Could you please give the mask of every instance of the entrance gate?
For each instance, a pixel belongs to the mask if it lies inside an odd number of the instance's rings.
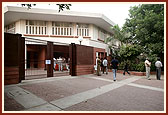
[[[65,75],[77,76],[78,75],[93,74],[94,60],[93,62],[94,56],[94,48],[89,46],[77,45],[73,43],[65,47],[65,44],[62,44],[54,42],[55,43],[42,40],[38,40],[29,38],[25,38],[21,37],[22,36],[18,34],[14,34],[4,33],[4,78],[5,84],[13,84],[21,82],[21,80],[39,78],[58,76],[61,72],[60,76]],[[66,63],[69,67],[68,71],[60,72],[56,71],[52,71],[54,70],[54,62],[53,58],[59,56],[60,53],[62,55],[60,51],[64,52],[63,48],[67,49],[66,50],[66,54],[64,55],[67,59]],[[58,46],[61,45],[60,47]]]

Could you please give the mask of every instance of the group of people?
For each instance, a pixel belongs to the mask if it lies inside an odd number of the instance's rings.
[[[160,59],[159,57],[155,63],[156,71],[156,76],[157,80],[160,80],[161,74],[161,67],[163,66],[160,60]],[[150,71],[151,63],[147,57],[145,61],[146,73],[146,77],[149,81],[150,79]]]
[[[97,72],[96,70],[98,76],[101,76],[101,71],[102,71],[104,75],[105,70],[107,75],[108,73],[108,62],[106,56],[104,59],[100,59],[98,56],[96,59],[96,68]],[[110,65],[111,67],[112,65],[113,70],[112,68],[113,72],[113,78],[115,82],[116,80],[116,73],[118,68],[118,64],[119,64],[118,60],[114,58],[111,62]]]
[[[53,58],[54,63],[54,67],[53,68],[55,72],[58,68],[58,71],[63,71],[65,67],[68,71],[69,69],[69,67],[67,63],[66,64],[66,59],[62,57],[60,57],[57,59]]]
[[[98,56],[96,59],[96,66],[95,70],[97,70],[96,73],[98,76],[101,76],[101,72],[102,70],[104,75],[104,71],[105,69],[107,75],[108,73],[108,62],[106,58],[106,56],[104,59],[100,59]],[[114,57],[114,58],[111,62],[110,65],[112,68],[113,76],[113,80],[116,81],[116,73],[119,65],[119,61]],[[160,60],[160,58],[157,58],[159,59],[155,62],[156,72],[156,76],[157,80],[160,80],[161,74],[161,70],[162,64]],[[149,81],[150,79],[150,69],[151,63],[147,57],[145,61],[146,72],[146,76]],[[130,75],[130,73],[128,71],[128,65],[129,64],[125,63],[123,75],[125,75],[125,71],[126,72]]]
[[[107,75],[108,73],[108,62],[106,58],[106,56],[104,59],[100,59],[98,56],[96,59],[96,65],[97,75],[100,76],[101,76],[101,70],[103,73],[103,75],[105,70]]]

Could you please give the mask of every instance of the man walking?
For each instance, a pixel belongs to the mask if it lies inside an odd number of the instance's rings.
[[[149,76],[150,78],[150,71],[151,61],[150,63],[148,58],[147,57],[145,61],[146,73],[146,77],[149,81],[150,80]]]
[[[112,69],[113,73],[113,80],[116,81],[116,74],[118,67],[119,62],[117,61],[119,60],[115,59],[115,56],[114,58],[111,62]]]
[[[108,73],[108,66],[107,68],[108,63],[106,57],[105,57],[103,61],[103,75],[104,73],[104,69],[106,72],[107,75]]]
[[[128,71],[128,65],[126,61],[124,68],[123,76],[124,74],[125,76],[125,72],[127,72],[130,76],[130,73]]]
[[[155,63],[156,69],[156,76],[157,80],[160,80],[161,74],[161,70],[162,64],[159,57],[158,59]]]

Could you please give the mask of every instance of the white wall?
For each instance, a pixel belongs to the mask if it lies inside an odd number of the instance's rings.
[[[99,48],[105,49],[107,51],[107,55],[109,51],[108,49],[108,45],[100,41],[98,41],[98,27],[94,26],[96,25],[90,24],[89,26],[90,32],[89,30],[89,34],[91,38],[90,41],[88,38],[84,38],[81,44],[83,45],[90,46],[94,47]],[[76,44],[80,44],[77,38],[56,37],[38,37],[30,36],[32,37],[24,36],[23,37],[35,39],[40,40],[50,41],[59,43],[68,44],[74,43]],[[26,20],[20,20],[16,22],[16,33],[24,34],[26,33],[25,30]],[[47,31],[47,35],[52,35],[52,22],[47,22],[47,26],[48,30]],[[72,24],[75,26],[73,27],[76,27],[76,23]]]
[[[93,27],[93,35],[92,40],[98,40],[98,26],[97,28],[94,24]]]

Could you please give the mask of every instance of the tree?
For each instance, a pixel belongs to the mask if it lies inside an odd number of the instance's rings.
[[[70,10],[70,8],[71,4],[55,4],[59,6],[59,12],[64,10],[65,9]],[[34,6],[36,6],[36,4],[22,4],[20,5],[25,6],[29,9],[30,9]],[[49,5],[50,5],[50,4],[49,3]]]
[[[163,56],[164,46],[164,5],[162,4],[142,4],[142,5],[131,7],[132,8],[128,11],[130,12],[129,17],[126,21],[123,28],[125,31],[131,33],[129,40],[131,43],[140,45],[143,50],[144,48],[143,52],[147,54],[149,56],[154,54],[161,57]]]
[[[113,35],[114,36],[111,36],[105,39],[105,43],[112,42],[112,44],[115,39],[120,41],[121,43],[122,44],[127,42],[127,38],[129,38],[129,33],[127,33],[121,29],[120,29],[118,25],[114,25],[111,29],[112,29]]]

